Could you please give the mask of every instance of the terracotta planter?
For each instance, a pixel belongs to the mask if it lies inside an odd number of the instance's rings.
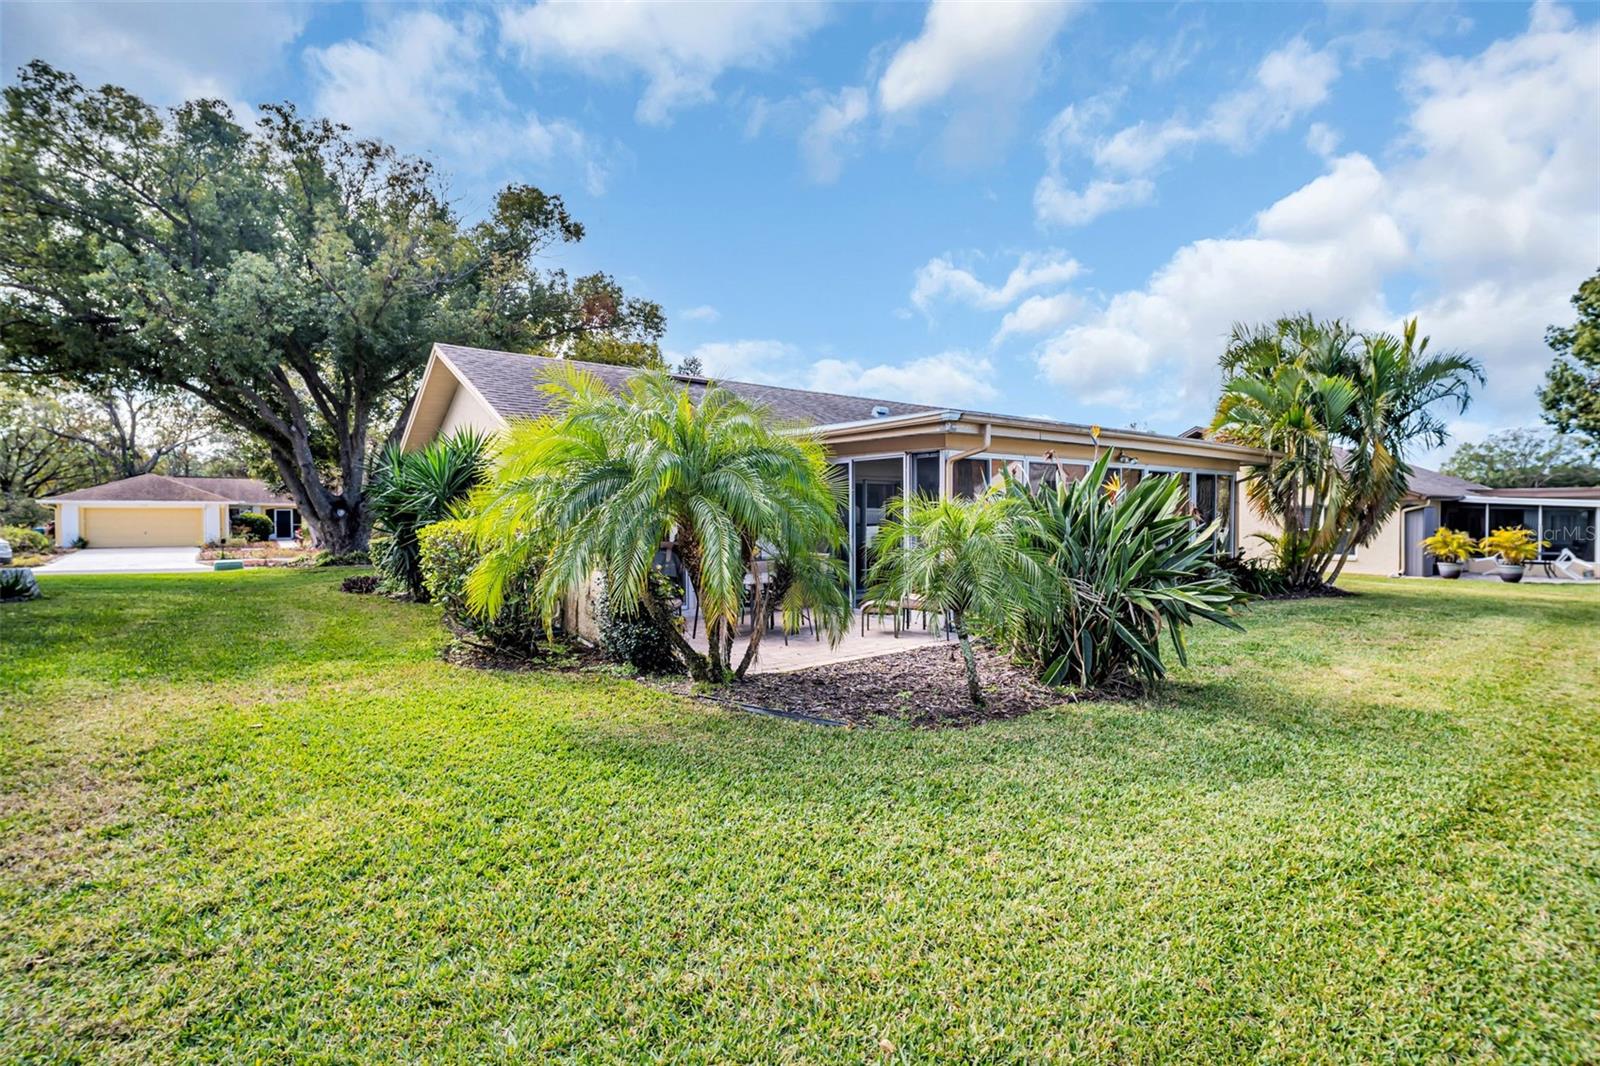
[[[1438,577],[1445,579],[1459,579],[1463,570],[1463,564],[1456,562],[1449,562],[1441,560],[1436,562]]]
[[[1523,578],[1525,570],[1524,565],[1499,563],[1496,567],[1496,572],[1501,579],[1508,583],[1519,583]]]

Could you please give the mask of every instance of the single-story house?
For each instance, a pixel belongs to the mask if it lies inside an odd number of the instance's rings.
[[[147,473],[39,500],[55,510],[55,543],[66,548],[81,538],[92,547],[157,547],[198,546],[228,538],[232,518],[242,512],[264,512],[273,523],[273,540],[295,539],[301,524],[296,504],[254,478],[181,477]]]
[[[846,523],[848,563],[858,590],[864,584],[866,551],[884,517],[886,503],[910,487],[933,495],[972,495],[1007,469],[1034,482],[1081,475],[1096,456],[1110,450],[1114,467],[1125,483],[1153,473],[1177,473],[1187,480],[1192,505],[1205,519],[1220,515],[1223,521],[1218,547],[1234,551],[1248,534],[1263,527],[1241,504],[1237,486],[1242,466],[1266,460],[1263,451],[1222,442],[1123,429],[1098,430],[1098,440],[1088,425],[719,379],[718,384],[771,410],[777,419],[810,427],[825,445],[848,490]],[[517,421],[546,413],[551,397],[540,388],[553,359],[517,353],[435,344],[403,430],[402,447],[411,451],[465,426],[493,434]],[[629,368],[590,363],[575,363],[615,387],[634,372]],[[706,377],[678,376],[693,393],[704,389]]]

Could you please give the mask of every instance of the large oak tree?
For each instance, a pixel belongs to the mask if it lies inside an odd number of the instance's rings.
[[[182,389],[264,444],[277,472],[323,546],[339,553],[365,547],[372,519],[364,498],[368,460],[395,431],[432,341],[557,351],[601,342],[654,349],[664,324],[658,305],[629,297],[604,273],[576,278],[535,265],[543,251],[584,236],[559,197],[524,184],[506,187],[484,220],[469,225],[455,212],[433,167],[335,124],[303,118],[290,105],[268,106],[250,131],[220,101],[200,100],[161,111],[116,86],[89,91],[70,75],[34,61],[5,92],[0,135],[0,354],[6,368],[77,383],[130,374],[146,387]]]

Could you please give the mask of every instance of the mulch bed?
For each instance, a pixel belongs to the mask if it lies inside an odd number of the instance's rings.
[[[1284,593],[1258,596],[1256,600],[1265,602],[1286,601],[1319,598],[1341,598],[1358,596],[1353,591],[1329,584],[1324,584],[1315,587],[1296,589]]]
[[[855,726],[901,722],[921,727],[967,726],[990,720],[1014,718],[1034,710],[1082,699],[1083,694],[1047,687],[994,650],[976,648],[979,674],[987,702],[984,710],[976,710],[968,699],[964,668],[956,643],[947,645],[781,673],[751,673],[746,680],[703,696],[716,702],[819,719]],[[659,679],[656,685],[681,694],[694,694],[693,685],[681,679]]]

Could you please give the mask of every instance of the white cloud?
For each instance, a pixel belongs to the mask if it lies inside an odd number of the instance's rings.
[[[1074,293],[1059,293],[1051,296],[1034,296],[1027,298],[1004,316],[994,339],[996,343],[1012,334],[1036,334],[1060,327],[1074,317],[1083,307],[1084,300]]]
[[[668,364],[677,365],[690,355],[697,357],[709,377],[928,404],[970,405],[974,400],[990,401],[999,394],[992,380],[995,371],[989,360],[957,349],[898,363],[864,364],[860,361],[831,358],[812,361],[795,345],[772,339],[746,339],[704,343],[686,352],[664,352]]]
[[[866,367],[855,361],[827,359],[816,362],[806,386],[818,390],[934,405],[970,406],[973,401],[990,401],[999,394],[992,382],[995,372],[990,360],[962,351],[952,350],[898,364],[879,364]]]
[[[728,2],[681,4],[655,3],[644,0],[593,0],[587,3],[541,3],[531,7],[503,8],[500,15],[501,37],[532,65],[548,60],[573,64],[591,72],[613,72],[623,67],[641,73],[648,82],[635,111],[641,122],[665,124],[674,110],[712,100],[716,80],[728,69],[765,67],[785,54],[793,45],[816,29],[827,15],[824,5],[810,2]]]
[[[810,175],[814,181],[829,183],[837,180],[842,168],[841,147],[853,141],[858,127],[868,118],[869,100],[866,91],[858,87],[846,87],[836,94],[822,99],[815,116],[800,137],[800,147]]]
[[[1216,357],[1231,322],[1261,320],[1299,311],[1347,318],[1361,328],[1393,328],[1404,315],[1416,314],[1437,347],[1464,350],[1484,361],[1491,380],[1478,402],[1495,424],[1519,424],[1535,417],[1533,389],[1547,356],[1541,339],[1546,325],[1569,318],[1566,300],[1593,268],[1600,237],[1600,200],[1595,197],[1594,176],[1600,169],[1600,124],[1573,119],[1590,114],[1600,94],[1600,32],[1539,8],[1526,32],[1464,59],[1433,58],[1418,65],[1406,88],[1412,107],[1384,169],[1360,153],[1331,159],[1326,173],[1261,211],[1244,237],[1196,241],[1180,249],[1142,287],[1111,295],[1097,310],[1050,338],[1037,352],[1045,377],[1090,400],[1146,407],[1159,403],[1201,418],[1214,400]]]
[[[580,169],[591,192],[602,191],[606,173],[581,129],[566,120],[547,120],[511,105],[485,67],[488,23],[472,13],[457,21],[429,9],[415,9],[377,22],[363,40],[349,39],[306,51],[318,113],[353,126],[361,135],[385,138],[407,150],[437,152],[453,167],[481,173],[506,162],[529,162],[544,165],[567,161]]]
[[[1035,216],[1042,222],[1074,226],[1085,224],[1105,213],[1124,207],[1146,203],[1154,197],[1154,183],[1143,177],[1123,181],[1104,179],[1092,180],[1081,193],[1068,188],[1057,174],[1047,173],[1036,186],[1034,196]]]
[[[961,0],[932,0],[920,35],[895,52],[878,84],[878,103],[889,114],[925,107],[958,90],[1013,97],[1027,90],[1041,56],[1076,7],[1062,2],[1006,3],[974,3]]]
[[[991,286],[979,280],[971,271],[958,267],[947,257],[936,257],[917,270],[910,301],[925,313],[938,300],[949,299],[975,307],[995,310],[1009,306],[1026,293],[1036,289],[1063,285],[1079,275],[1083,269],[1077,261],[1058,251],[1024,254],[1001,285]]]
[[[699,305],[685,310],[680,313],[680,317],[692,321],[714,323],[720,319],[720,312],[714,307],[710,305]]]
[[[1325,159],[1331,159],[1337,151],[1341,138],[1339,133],[1324,123],[1318,122],[1312,124],[1308,129],[1306,137],[1306,145],[1309,150]]]
[[[304,29],[310,13],[308,4],[264,2],[247,5],[215,4],[84,4],[8,3],[0,6],[0,62],[9,78],[19,66],[37,57],[75,74],[87,85],[118,84],[158,104],[172,104],[202,96],[225,99],[243,114],[261,100],[245,98],[283,60],[287,50]]]
[[[664,356],[669,365],[679,365],[689,356],[697,357],[707,376],[731,380],[788,385],[794,384],[800,355],[799,349],[789,343],[768,339],[744,339],[732,341],[707,342],[696,346],[688,352],[665,351]]]
[[[1154,198],[1154,185],[1148,178],[1172,153],[1212,142],[1243,153],[1324,101],[1340,69],[1331,49],[1315,50],[1301,37],[1262,58],[1249,84],[1215,101],[1197,122],[1176,115],[1156,123],[1141,121],[1101,138],[1090,132],[1109,115],[1111,100],[1103,96],[1065,109],[1052,120],[1042,137],[1048,165],[1034,192],[1035,213],[1040,222],[1080,226],[1111,210],[1145,203]],[[1097,171],[1080,193],[1064,178],[1064,172],[1077,157],[1087,154]]]

